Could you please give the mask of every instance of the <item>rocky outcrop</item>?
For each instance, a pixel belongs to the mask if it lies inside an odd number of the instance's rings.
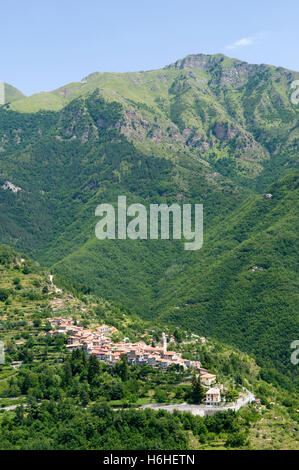
[[[221,141],[229,140],[236,136],[238,134],[238,130],[229,125],[229,123],[224,123],[217,121],[216,121],[214,126],[213,128],[213,132],[217,139]]]
[[[4,181],[6,182],[0,187],[4,190],[8,190],[14,193],[16,193],[22,190],[22,188],[17,186],[12,183],[8,181]]]

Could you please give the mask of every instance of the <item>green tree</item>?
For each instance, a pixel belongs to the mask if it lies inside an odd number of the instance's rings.
[[[237,399],[239,395],[238,391],[234,389],[231,389],[227,391],[226,396],[226,401],[229,402],[233,402],[237,400],[235,399]]]
[[[99,362],[95,355],[91,355],[88,361],[88,383],[91,384],[96,376],[99,374],[100,370]]]
[[[89,401],[89,394],[86,388],[85,388],[81,390],[80,395],[80,399],[83,406],[86,407]]]
[[[66,361],[64,365],[64,380],[66,384],[66,385],[70,385],[72,380],[72,369],[71,365],[69,361]]]
[[[16,407],[14,421],[16,425],[21,425],[23,423],[24,419],[24,409],[23,405]]]
[[[8,299],[9,295],[9,292],[5,289],[1,288],[0,291],[0,301],[4,302]]]
[[[154,398],[157,403],[166,403],[168,400],[168,396],[166,391],[160,388],[156,388],[155,391]]]
[[[236,432],[229,434],[229,435],[225,444],[227,448],[228,447],[241,447],[245,444],[246,440],[246,433],[244,432]]]
[[[192,379],[191,394],[191,398],[194,403],[201,403],[205,398],[205,391],[200,381],[200,376],[198,375],[194,375]]]
[[[177,343],[181,343],[182,341],[182,335],[181,333],[177,328],[174,332],[174,337]]]
[[[115,366],[115,370],[117,374],[121,377],[122,381],[124,381],[128,380],[129,374],[129,368],[126,356],[122,354],[121,359]]]

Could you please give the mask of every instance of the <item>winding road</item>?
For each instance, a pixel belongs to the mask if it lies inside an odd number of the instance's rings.
[[[254,394],[246,389],[244,389],[247,395],[238,398],[236,402],[230,405],[223,405],[218,406],[206,405],[193,405],[185,403],[177,404],[152,404],[142,405],[139,409],[144,409],[149,408],[157,410],[162,409],[172,413],[175,410],[183,412],[189,412],[194,415],[201,416],[205,416],[215,414],[216,412],[223,411],[231,410],[238,411],[242,407],[255,400]]]

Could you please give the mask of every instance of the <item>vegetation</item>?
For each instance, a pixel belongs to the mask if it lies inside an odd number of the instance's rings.
[[[251,65],[220,55],[212,56],[189,56],[161,70],[121,74],[96,73],[52,92],[26,97],[9,85],[4,85],[8,103],[0,109],[0,241],[6,245],[0,246],[0,333],[5,342],[7,362],[22,360],[24,367],[37,368],[40,361],[48,361],[60,378],[66,352],[63,337],[48,343],[43,336],[49,327],[46,321],[52,310],[79,318],[87,328],[102,320],[118,327],[120,334],[138,340],[147,331],[146,340],[158,339],[162,326],[175,335],[177,348],[188,357],[198,355],[203,364],[218,374],[224,382],[232,378],[231,384],[227,383],[227,397],[232,400],[242,386],[251,385],[262,398],[266,423],[281,422],[283,428],[282,447],[293,440],[285,431],[292,428],[295,410],[287,404],[289,399],[294,403],[298,382],[297,370],[290,361],[290,345],[298,336],[296,244],[298,220],[296,214],[298,195],[296,164],[298,151],[298,107],[290,102],[290,84],[299,74],[276,67]],[[181,241],[131,240],[100,241],[95,238],[95,207],[102,202],[117,203],[117,196],[127,195],[127,203],[197,203],[204,204],[204,246],[199,252],[186,252]],[[143,395],[125,392],[118,400],[147,401],[201,400],[201,391],[196,382],[176,383],[165,374],[165,379],[149,371],[156,386]],[[0,393],[20,386],[18,373],[6,364],[1,372]],[[186,330],[210,338],[205,350],[191,342]],[[52,270],[56,284],[70,293],[56,296],[45,268]],[[85,393],[84,401],[89,400],[87,411],[80,400],[75,406],[80,418],[86,413],[93,419],[90,400]],[[227,445],[246,445],[248,435],[232,435]],[[69,390],[59,386],[65,396],[55,398],[56,403],[70,399]],[[280,403],[280,415],[276,416],[268,397]],[[16,193],[2,186],[7,180],[20,188]],[[251,442],[264,449],[261,439],[249,432]],[[177,446],[176,441],[160,440],[157,446]],[[45,435],[44,446],[60,446]],[[185,439],[187,430],[182,422],[178,427]],[[94,446],[109,446],[96,437]],[[269,432],[256,424],[256,434]],[[2,395],[3,405],[14,397]],[[18,442],[6,437],[6,446]],[[268,191],[273,196],[268,199],[262,197]],[[17,397],[21,404],[27,395]],[[169,423],[182,418],[169,417]],[[54,401],[42,396],[38,400]],[[19,256],[14,249],[27,254]],[[250,361],[245,361],[240,349]]]
[[[269,369],[268,377],[251,356],[208,338],[202,345],[195,336],[179,327],[166,329],[168,334],[173,334],[176,340],[170,347],[182,353],[185,359],[200,360],[204,366],[217,375],[217,380],[224,385],[223,395],[227,402],[235,401],[245,387],[254,391],[261,404],[248,406],[237,413],[218,412],[214,417],[201,418],[185,413],[135,409],[142,405],[160,403],[172,404],[186,402],[194,405],[202,401],[204,391],[196,376],[175,366],[165,370],[144,366],[129,366],[124,358],[113,366],[100,362],[93,356],[89,357],[79,349],[70,354],[66,350],[66,335],[46,336],[51,327],[46,319],[51,315],[70,316],[87,328],[92,328],[105,321],[119,329],[117,340],[129,336],[132,341],[159,341],[164,328],[158,323],[145,322],[128,310],[99,298],[81,293],[79,299],[65,292],[56,293],[45,271],[7,247],[1,246],[0,288],[9,292],[9,297],[0,304],[0,336],[5,345],[5,364],[0,366],[0,423],[1,449],[82,449],[86,448],[117,449],[243,448],[296,448],[296,431],[298,427],[298,400],[296,386],[287,382],[271,384],[274,380]],[[19,361],[21,366],[15,369],[14,361]]]

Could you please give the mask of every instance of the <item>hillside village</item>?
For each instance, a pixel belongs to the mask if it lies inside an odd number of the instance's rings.
[[[216,342],[211,337],[207,340],[189,331],[171,328],[163,329],[162,324],[141,321],[129,312],[118,308],[103,299],[97,299],[91,296],[79,298],[53,285],[53,276],[41,271],[20,255],[16,255],[6,248],[0,248],[0,288],[9,295],[7,301],[0,301],[2,314],[0,323],[1,337],[5,345],[5,364],[0,365],[0,410],[4,416],[14,418],[18,404],[27,409],[38,404],[39,408],[46,407],[50,396],[54,402],[70,397],[75,412],[82,410],[87,414],[95,404],[105,404],[114,409],[104,434],[108,434],[113,416],[128,409],[139,414],[148,408],[147,413],[165,412],[168,420],[175,409],[183,417],[187,411],[196,419],[207,417],[206,425],[209,430],[211,415],[217,411],[237,410],[236,421],[252,416],[258,421],[250,425],[249,435],[253,448],[296,448],[297,412],[296,395],[271,386],[260,377],[260,370],[253,360],[246,355]],[[204,443],[195,443],[200,448],[208,448],[211,444],[224,447],[226,437],[220,434]],[[204,390],[200,401],[193,400],[193,380],[200,377]],[[123,353],[132,366],[128,370],[128,378],[122,379],[123,363]],[[88,375],[89,364],[98,368],[99,372],[94,381]],[[244,387],[252,391],[253,406],[246,407],[248,396]],[[14,420],[13,429],[19,433],[21,425],[16,426]],[[63,379],[71,369],[69,381]],[[289,406],[280,405],[284,399]],[[61,401],[62,411],[66,405]],[[75,423],[76,435],[79,427]],[[258,397],[254,401],[253,392]],[[99,360],[92,362],[96,356]]]
[[[45,334],[49,336],[64,334],[68,335],[67,343],[66,347],[68,351],[72,351],[76,349],[84,349],[87,355],[95,355],[97,359],[112,365],[120,361],[122,356],[126,356],[128,364],[133,365],[149,365],[155,368],[159,367],[166,369],[171,366],[177,366],[182,367],[185,371],[189,369],[195,371],[199,374],[201,384],[209,389],[206,392],[206,404],[217,405],[221,403],[221,393],[223,386],[209,388],[216,383],[216,375],[210,373],[202,367],[200,361],[194,361],[183,358],[181,353],[167,350],[167,341],[165,333],[162,333],[162,337],[161,346],[155,347],[147,344],[143,341],[132,343],[127,337],[122,341],[112,343],[111,335],[118,332],[117,328],[105,324],[95,328],[95,330],[85,329],[79,325],[75,325],[72,318],[55,317],[47,319],[53,329]],[[199,339],[203,344],[206,340],[203,337]],[[170,337],[170,341],[175,340]]]

